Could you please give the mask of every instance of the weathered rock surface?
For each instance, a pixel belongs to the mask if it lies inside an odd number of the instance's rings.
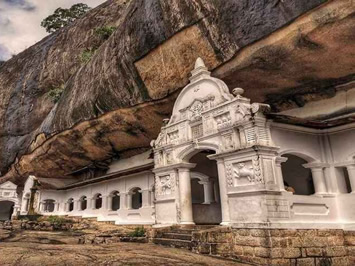
[[[151,244],[131,243],[119,243],[99,245],[82,245],[78,244],[78,237],[69,233],[63,232],[39,232],[27,231],[18,233],[5,242],[0,242],[0,248],[1,252],[0,261],[0,265],[24,265],[28,266],[35,265],[99,265],[179,265],[219,265],[223,266],[242,265],[246,265],[241,263],[195,254],[185,250],[162,247]]]
[[[162,119],[169,116],[175,99],[179,91],[188,81],[188,74],[198,56],[202,57],[215,76],[225,79],[231,87],[238,86],[245,87],[247,96],[256,101],[265,101],[273,104],[274,110],[287,110],[309,101],[335,96],[335,85],[351,81],[354,76],[354,20],[355,8],[351,0],[331,1],[322,5],[323,0],[278,1],[235,1],[177,0],[169,1],[117,0],[104,3],[70,26],[48,37],[7,62],[0,67],[0,166],[3,176],[2,180],[12,179],[20,184],[30,172],[42,177],[62,177],[74,170],[95,161],[102,161],[115,155],[124,156],[147,148],[151,139],[156,137],[160,129]],[[94,33],[96,28],[105,25],[113,25],[117,27],[113,35],[104,42]],[[54,105],[48,96],[48,91],[63,85],[65,89],[59,102]],[[90,62],[82,63],[80,59],[81,52],[98,47]],[[331,57],[337,51],[337,60]]]

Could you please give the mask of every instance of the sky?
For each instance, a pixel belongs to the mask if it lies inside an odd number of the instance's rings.
[[[79,3],[84,3],[93,8],[102,3],[106,0],[0,0],[0,61],[6,61],[13,55],[17,54],[39,41],[48,34],[40,25],[42,20],[53,13],[57,7],[68,8],[74,4]]]

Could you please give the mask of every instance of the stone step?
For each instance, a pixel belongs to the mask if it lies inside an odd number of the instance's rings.
[[[192,235],[190,234],[176,233],[170,232],[168,233],[163,233],[163,234],[162,238],[171,239],[177,239],[191,241],[192,239]]]
[[[153,241],[154,244],[162,245],[171,247],[180,248],[191,249],[191,241],[186,240],[174,239],[158,238],[154,238]]]
[[[194,232],[198,230],[190,229],[173,229],[168,232],[179,234],[187,234],[192,235],[193,231]]]

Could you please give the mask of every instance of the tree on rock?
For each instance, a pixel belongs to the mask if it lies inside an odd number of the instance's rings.
[[[52,33],[68,25],[74,21],[78,18],[82,17],[85,13],[91,9],[88,5],[81,3],[79,3],[72,6],[72,7],[68,9],[62,8],[60,7],[56,9],[54,13],[46,18],[41,22],[41,26],[45,28],[47,32]]]

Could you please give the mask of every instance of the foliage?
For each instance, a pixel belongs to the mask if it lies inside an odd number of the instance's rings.
[[[46,18],[41,22],[41,26],[45,28],[48,33],[52,33],[70,24],[77,19],[83,16],[86,12],[90,10],[91,8],[85,4],[81,3],[79,3],[74,5],[68,9],[62,8],[60,7],[55,10],[54,14],[51,15]]]
[[[116,29],[116,27],[112,26],[102,26],[104,27],[96,28],[95,30],[95,34],[99,36],[100,36],[101,39],[106,40],[109,38]]]
[[[96,49],[87,49],[85,50],[81,53],[80,58],[81,63],[85,64],[89,62],[96,51]]]
[[[129,236],[134,237],[144,237],[145,235],[145,231],[144,227],[136,227],[134,231],[129,234]]]
[[[64,89],[64,85],[60,85],[62,86],[56,88],[52,88],[48,93],[48,95],[52,101],[53,103],[57,103],[61,97],[62,93],[63,95]]]

